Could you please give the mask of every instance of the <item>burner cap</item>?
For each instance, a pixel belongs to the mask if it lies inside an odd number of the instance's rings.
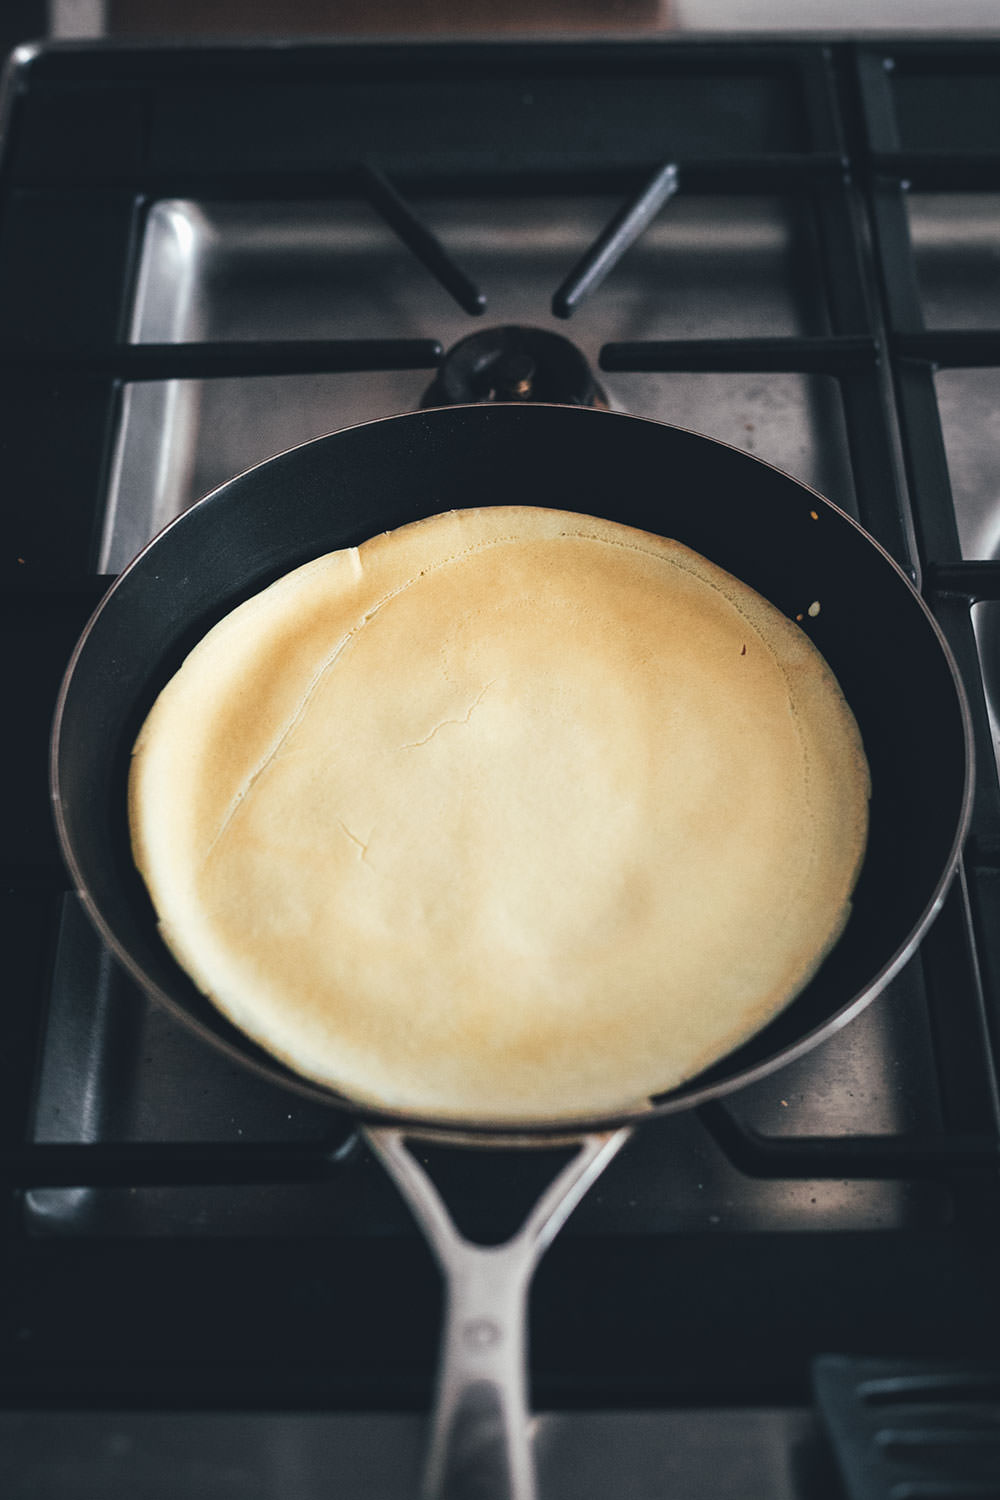
[[[594,379],[585,356],[568,338],[541,329],[510,324],[481,330],[462,339],[445,356],[436,377],[421,402],[423,408],[493,401],[535,401],[588,406],[607,405],[606,397]]]

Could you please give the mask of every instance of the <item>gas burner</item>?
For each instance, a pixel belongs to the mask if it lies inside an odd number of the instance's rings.
[[[445,356],[434,380],[421,401],[422,408],[485,402],[531,401],[608,407],[607,397],[594,378],[586,358],[568,338],[536,327],[505,325],[481,330],[459,341]]]

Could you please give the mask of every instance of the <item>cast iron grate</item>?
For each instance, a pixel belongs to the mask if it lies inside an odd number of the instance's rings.
[[[1000,1495],[1000,1365],[993,1363],[865,1359],[825,1356],[816,1361],[813,1371],[814,1390],[849,1500],[997,1500]]]
[[[904,211],[906,183],[998,185],[1000,140],[989,121],[941,150],[907,138],[920,88],[933,93],[936,75],[974,81],[965,94],[988,107],[1000,91],[1000,52],[995,48],[896,49],[894,82],[878,47],[671,45],[660,47],[562,47],[156,51],[66,49],[33,59],[12,80],[0,196],[0,380],[13,578],[5,609],[13,660],[39,622],[64,621],[67,648],[93,600],[92,556],[123,381],[437,365],[442,349],[435,339],[132,347],[123,340],[144,213],[157,196],[313,198],[358,189],[358,160],[368,159],[364,187],[398,235],[473,317],[489,292],[473,284],[412,208],[421,191],[614,190],[627,205],[556,292],[556,312],[571,313],[673,192],[784,192],[808,204],[818,229],[829,330],[810,338],[606,343],[603,370],[807,371],[831,376],[841,391],[860,518],[904,565],[918,571],[972,694],[980,756],[973,829],[963,873],[916,962],[934,1022],[944,1125],[938,1137],[762,1140],[720,1105],[700,1117],[728,1157],[750,1175],[824,1178],[932,1175],[954,1186],[959,1223],[996,1220],[996,1098],[989,1039],[1000,997],[1000,815],[969,609],[974,601],[1000,598],[1000,566],[960,558],[932,376],[934,365],[994,362],[998,337],[922,327]],[[386,1244],[342,1254],[343,1286],[331,1292],[326,1247],[246,1248],[238,1266],[202,1247],[29,1246],[11,1194],[4,1336],[20,1330],[3,1388],[65,1400],[83,1388],[100,1400],[126,1389],[135,1364],[79,1354],[98,1309],[122,1288],[163,1287],[161,1345],[148,1344],[120,1309],[106,1323],[108,1348],[144,1350],[139,1390],[212,1404],[234,1389],[309,1402],[334,1391],[423,1398],[429,1374],[408,1321],[427,1283]],[[17,833],[4,869],[16,999],[6,1038],[1,1178],[5,1185],[320,1181],[336,1169],[341,1143],[26,1145],[31,1090],[64,880],[53,846],[40,850]],[[827,1246],[712,1247],[717,1284],[725,1288],[760,1260],[759,1286],[782,1264],[790,1295],[816,1320],[815,1285],[835,1279],[849,1317],[851,1276],[862,1312],[905,1341],[926,1268],[946,1269],[955,1331],[941,1312],[930,1342],[990,1336],[991,1282],[962,1239],[941,1234],[904,1243],[899,1274],[868,1295],[865,1269],[886,1253],[877,1236],[841,1238]],[[792,1315],[753,1338],[754,1297],[734,1301],[728,1337],[761,1351],[754,1368],[710,1368],[702,1325],[675,1344],[703,1392],[803,1391],[806,1352]],[[337,1373],[277,1359],[296,1338],[276,1311],[261,1337],[266,1356],[255,1363],[242,1331],[246,1304],[262,1287],[288,1287],[289,1320],[345,1325],[360,1368]],[[539,1346],[552,1391],[598,1390],[656,1401],[666,1387],[660,1354],[608,1360],[600,1339],[566,1357],[581,1369],[555,1378],[543,1327]],[[550,1328],[573,1329],[580,1298],[608,1277],[608,1248],[583,1245],[553,1256],[568,1290],[548,1282]],[[615,1263],[623,1326],[645,1327],[644,1298],[660,1281],[659,1249],[622,1242]],[[375,1328],[361,1328],[351,1289],[378,1259],[396,1271],[395,1301]],[[239,1368],[213,1374],[211,1329],[248,1351]],[[32,701],[32,742],[44,747],[49,704]],[[403,1326],[406,1373],[387,1374]],[[894,452],[898,425],[908,494],[899,486]],[[880,280],[869,287],[869,223]],[[601,1337],[617,1349],[611,1320]]]
[[[961,548],[935,378],[937,370],[1000,366],[1000,308],[992,325],[966,331],[926,326],[907,212],[907,195],[922,190],[956,192],[967,186],[995,193],[1000,187],[1000,131],[996,104],[1000,67],[996,48],[914,47],[862,49],[858,53],[859,99],[867,137],[869,202],[905,468],[925,592],[958,662],[972,707],[977,773],[972,827],[965,864],[970,912],[994,1049],[1000,1032],[1000,904],[1000,790],[972,615],[974,605],[1000,599],[1000,560],[964,560]],[[924,119],[937,121],[941,145],[934,143],[921,123],[921,98]]]

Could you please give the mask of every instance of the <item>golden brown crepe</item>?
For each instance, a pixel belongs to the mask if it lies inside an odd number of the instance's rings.
[[[800,990],[842,930],[866,841],[868,773],[857,726],[829,668],[800,628],[742,583],[676,542],[584,515],[508,506],[442,514],[307,563],[229,614],[198,645],[159,697],[135,745],[129,791],[132,843],[169,947],[201,988],[237,1026],[301,1073],[360,1101],[429,1118],[512,1123],[582,1118],[631,1108],[691,1077],[758,1030]]]

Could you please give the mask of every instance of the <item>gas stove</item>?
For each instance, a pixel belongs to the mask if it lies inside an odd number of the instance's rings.
[[[4,617],[14,705],[4,892],[8,981],[0,1062],[5,1201],[0,1446],[14,1456],[15,1494],[146,1493],[173,1449],[172,1493],[319,1495],[327,1484],[388,1497],[412,1493],[435,1360],[441,1289],[409,1214],[343,1117],[237,1070],[144,999],[112,962],[68,888],[49,818],[45,770],[53,701],[76,636],[111,579],[160,527],[218,483],[287,446],[375,417],[453,401],[542,399],[607,406],[691,428],[758,455],[817,488],[866,527],[922,587],[959,665],[970,700],[978,755],[973,823],[959,875],[919,952],[872,1007],[807,1057],[724,1102],[646,1126],[583,1202],[538,1271],[530,1319],[541,1497],[890,1494],[890,1484],[990,1476],[997,1409],[998,1041],[1000,1018],[1000,814],[996,752],[1000,672],[1000,44],[841,41],[40,48],[15,55],[6,79],[0,209],[0,445],[6,478]],[[436,1149],[425,1154],[465,1230],[489,1242],[511,1232],[555,1154]],[[920,1446],[929,1421],[966,1439]]]

